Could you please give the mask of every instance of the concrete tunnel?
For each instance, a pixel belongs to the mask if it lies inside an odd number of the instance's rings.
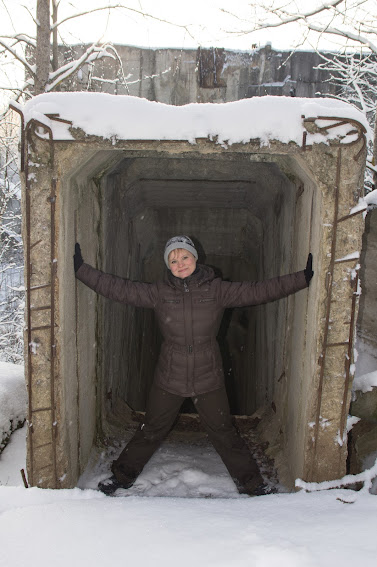
[[[164,275],[163,249],[167,239],[176,234],[189,234],[199,249],[199,261],[212,265],[226,280],[261,280],[304,268],[310,245],[310,215],[314,215],[320,203],[312,204],[314,184],[294,159],[286,155],[265,161],[251,160],[249,154],[236,153],[224,155],[160,155],[156,152],[133,152],[101,151],[94,155],[71,176],[62,214],[71,226],[75,217],[77,239],[81,242],[84,260],[104,271],[137,280],[154,281]],[[110,422],[126,428],[130,423],[130,409],[144,411],[161,340],[152,310],[129,307],[97,296],[80,283],[76,284],[76,316],[71,310],[72,322],[65,327],[70,334],[76,325],[77,372],[67,369],[66,374],[79,375],[79,411],[81,459],[86,462],[94,430],[105,432]],[[257,307],[232,309],[225,312],[219,336],[226,382],[232,413],[249,417],[259,408],[273,404],[277,385],[289,378],[293,406],[297,406],[294,382],[295,361],[305,356],[302,340],[305,334],[307,293],[303,291],[298,296]],[[185,402],[182,412],[196,411],[191,403]],[[289,365],[292,377],[285,376]],[[73,364],[70,356],[65,363]]]
[[[53,128],[33,118],[25,122],[23,194],[23,236],[26,244],[25,267],[27,288],[26,315],[26,376],[28,391],[28,482],[33,486],[61,488],[75,487],[94,449],[116,440],[123,443],[143,412],[161,342],[153,312],[115,303],[99,296],[75,279],[72,261],[75,240],[80,242],[85,261],[104,271],[135,280],[153,281],[164,277],[163,249],[167,239],[176,234],[189,234],[200,252],[199,260],[213,266],[226,280],[261,280],[304,269],[309,251],[313,252],[315,275],[309,289],[268,305],[226,310],[218,338],[223,356],[225,378],[232,412],[245,424],[258,423],[257,430],[277,468],[280,481],[291,490],[297,477],[315,481],[329,480],[346,474],[346,424],[352,384],[353,339],[357,308],[357,267],[363,229],[362,216],[353,210],[362,192],[366,142],[362,125],[352,118],[334,117],[316,119],[299,116],[297,127],[302,129],[302,143],[270,140],[268,145],[250,138],[228,145],[200,135],[200,119],[195,127],[195,142],[168,137],[154,139],[152,131],[142,140],[138,124],[117,140],[66,126],[75,106],[63,109],[40,103]],[[141,104],[154,115],[143,123],[153,129],[153,119],[162,120],[164,110],[143,100]],[[130,112],[136,100],[114,98]],[[190,414],[194,407],[186,402],[181,412]],[[188,110],[175,110],[182,121]],[[333,137],[325,144],[326,127]],[[345,138],[336,139],[338,125]],[[223,111],[214,104],[210,111]],[[234,106],[223,108],[232,114]]]

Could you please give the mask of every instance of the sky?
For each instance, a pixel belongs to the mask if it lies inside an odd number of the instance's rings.
[[[247,27],[256,17],[255,10],[249,7],[250,0],[192,0],[185,2],[174,0],[122,0],[118,2],[132,10],[118,9],[111,12],[99,11],[90,16],[71,20],[61,28],[65,39],[71,42],[102,40],[148,47],[179,47],[186,48],[202,46],[219,46],[242,50],[251,49],[252,44],[263,45],[268,42],[278,49],[289,49],[295,47],[301,38],[301,31],[297,26],[283,29],[268,30],[264,32],[242,35],[232,33],[236,28]],[[35,14],[36,0],[0,0],[0,34],[20,32],[34,34],[34,24],[30,14]],[[61,0],[59,8],[59,19],[67,15],[104,6],[117,4],[117,0]],[[322,0],[288,0],[287,4],[294,5],[303,11],[322,4]],[[163,20],[172,22],[177,25],[170,25],[139,14],[135,11],[147,13]],[[333,41],[329,43],[322,40],[321,45],[334,46],[340,44]],[[233,12],[237,17],[221,11],[223,9]],[[367,0],[364,4],[376,4],[375,0]],[[309,48],[315,44],[307,42],[305,47]],[[271,3],[275,0],[265,0],[265,4]],[[359,0],[348,0],[351,4]],[[188,26],[187,30],[179,26]]]

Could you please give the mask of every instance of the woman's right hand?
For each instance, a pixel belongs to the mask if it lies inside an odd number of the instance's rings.
[[[76,243],[75,246],[75,253],[73,257],[74,263],[74,269],[75,273],[76,273],[83,263],[83,258],[81,253],[81,249],[79,243]]]

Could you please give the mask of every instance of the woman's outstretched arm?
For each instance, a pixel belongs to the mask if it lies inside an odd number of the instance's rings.
[[[75,274],[78,279],[97,293],[105,297],[119,302],[141,307],[154,308],[158,299],[156,284],[151,284],[142,282],[132,281],[128,279],[102,272],[85,263],[82,256],[80,245],[76,242],[75,249],[75,253],[73,257]]]

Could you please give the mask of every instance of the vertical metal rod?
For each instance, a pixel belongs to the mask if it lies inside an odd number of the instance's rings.
[[[355,314],[356,310],[357,294],[359,275],[357,270],[355,281],[353,293],[352,297],[351,312],[350,328],[349,333],[348,350],[347,357],[345,362],[346,374],[344,388],[342,408],[340,424],[340,430],[339,430],[341,438],[343,438],[343,434],[345,430],[348,411],[347,401],[348,397],[349,387],[351,379],[350,367],[351,365],[353,345],[354,336]]]
[[[31,273],[32,269],[31,262],[31,238],[30,233],[31,221],[31,211],[30,186],[28,172],[29,172],[28,151],[29,146],[28,139],[29,129],[27,125],[25,133],[25,161],[24,165],[25,179],[25,203],[26,213],[25,217],[26,231],[26,260],[25,264],[26,274],[26,306],[27,328],[27,379],[28,401],[28,433],[29,465],[29,480],[31,485],[34,485],[34,461],[33,438],[32,409],[33,405],[32,390],[32,369],[31,344],[32,340],[31,307]]]
[[[28,157],[29,151],[29,138],[33,127],[39,126],[48,131],[50,151],[50,167],[52,175],[50,201],[50,268],[51,282],[50,343],[50,383],[51,405],[51,425],[52,461],[54,486],[57,487],[56,425],[55,398],[55,332],[54,328],[55,324],[55,284],[56,268],[54,260],[55,248],[55,219],[56,181],[53,175],[54,167],[54,155],[53,134],[51,128],[33,118],[25,127],[25,179],[26,193],[25,197],[26,215],[26,257],[27,299],[26,303],[27,309],[28,363],[28,394],[29,404],[28,411],[29,433],[29,478],[30,484],[34,486],[34,462],[33,429],[32,421],[33,415],[32,380],[33,371],[30,345],[32,341],[31,306],[31,278],[32,274],[31,253],[31,202],[29,178],[28,179],[29,163]]]
[[[56,412],[55,403],[55,358],[56,354],[55,335],[55,282],[57,267],[55,255],[55,218],[56,196],[56,180],[54,176],[54,167],[53,156],[50,155],[52,176],[51,184],[50,207],[50,220],[51,224],[50,229],[50,256],[51,286],[50,290],[51,294],[50,329],[50,383],[51,409],[52,436],[53,450],[52,459],[53,457],[53,467],[54,485],[56,489],[58,485],[57,472],[56,440],[57,434]]]
[[[20,472],[23,480],[24,486],[25,488],[29,488],[28,482],[27,481],[24,469],[21,469]]]

